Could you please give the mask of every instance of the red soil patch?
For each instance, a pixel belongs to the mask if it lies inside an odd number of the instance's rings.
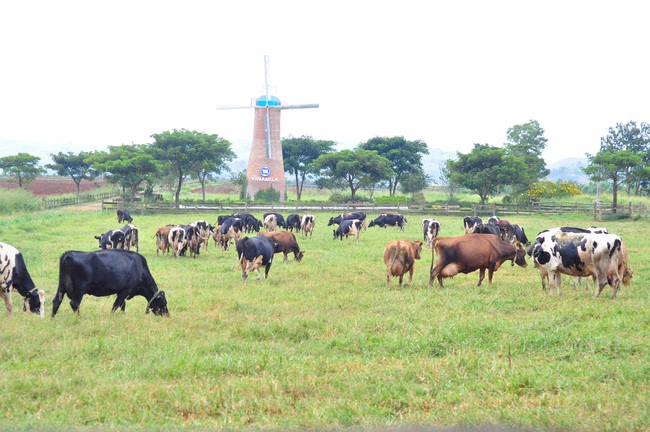
[[[76,184],[71,178],[48,176],[36,178],[29,186],[24,188],[30,191],[35,195],[41,196],[46,195],[55,195],[71,193],[76,193]],[[104,186],[104,179],[97,179],[93,183],[85,180],[80,183],[80,192],[93,193],[96,189]],[[0,181],[0,188],[9,189],[14,189],[18,188],[18,184],[7,178],[2,178]]]

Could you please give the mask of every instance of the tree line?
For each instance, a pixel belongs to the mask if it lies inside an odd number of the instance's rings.
[[[422,159],[429,151],[426,143],[420,140],[410,141],[401,136],[372,138],[352,149],[335,150],[335,141],[316,140],[309,136],[282,138],[282,148],[285,170],[295,181],[296,200],[300,201],[306,180],[314,181],[319,188],[350,190],[350,201],[354,201],[360,188],[372,194],[377,187],[386,187],[392,197],[399,189],[402,193],[416,195],[433,182],[445,185],[451,202],[456,192],[462,188],[473,191],[484,204],[492,196],[504,194],[504,200],[524,202],[533,200],[541,194],[573,194],[581,192],[570,184],[557,184],[542,180],[550,173],[541,155],[547,144],[543,129],[536,120],[531,121],[511,127],[507,132],[507,142],[500,146],[476,143],[469,153],[457,152],[457,157],[444,162],[441,178],[434,180],[425,175]],[[44,165],[59,175],[72,177],[79,192],[81,180],[91,181],[101,175],[110,183],[121,186],[133,199],[141,190],[150,193],[155,185],[173,191],[177,205],[184,179],[193,178],[200,182],[205,201],[205,183],[230,170],[227,164],[236,157],[230,142],[216,135],[181,129],[151,135],[153,143],[111,146],[105,151],[51,154],[53,163]],[[608,135],[602,137],[600,151],[595,155],[586,154],[589,162],[583,170],[591,180],[612,182],[613,204],[617,205],[617,191],[622,186],[635,195],[650,193],[650,126],[631,121],[608,129]],[[0,169],[22,187],[47,171],[38,165],[40,158],[24,153],[0,158]],[[231,177],[245,192],[246,173],[240,172]]]

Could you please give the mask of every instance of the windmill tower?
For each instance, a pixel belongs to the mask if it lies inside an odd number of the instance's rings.
[[[280,201],[286,201],[286,184],[281,142],[280,119],[281,110],[291,109],[318,108],[319,104],[282,105],[279,99],[269,93],[268,64],[268,56],[265,56],[265,94],[257,98],[252,106],[242,106],[220,107],[216,109],[254,108],[254,120],[253,139],[247,169],[248,186],[246,192],[252,199],[258,191],[271,188],[271,187],[280,192]]]

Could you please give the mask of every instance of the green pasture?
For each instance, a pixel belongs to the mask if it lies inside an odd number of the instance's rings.
[[[22,313],[19,294],[14,294],[14,315],[4,319],[0,336],[0,430],[314,430],[369,429],[424,426],[498,426],[538,430],[607,431],[646,431],[650,429],[650,268],[650,228],[646,220],[623,220],[599,223],[625,240],[634,274],[630,287],[623,287],[613,302],[609,286],[597,300],[582,287],[575,291],[566,277],[561,298],[542,291],[539,275],[530,262],[526,269],[506,264],[495,274],[493,284],[477,287],[478,272],[445,280],[445,288],[428,288],[431,253],[427,248],[416,266],[413,286],[386,285],[382,250],[388,241],[401,238],[422,239],[421,218],[436,217],[442,224],[441,237],[462,235],[462,218],[409,213],[406,230],[370,228],[359,239],[332,240],[332,227],[326,227],[330,214],[318,213],[314,238],[297,237],[306,254],[302,263],[286,262],[277,254],[267,280],[243,283],[234,250],[223,252],[211,245],[196,258],[156,255],[153,233],[167,223],[188,223],[200,218],[215,223],[217,213],[134,216],[140,231],[140,248],[160,289],[166,291],[171,317],[145,315],[145,300],[139,296],[127,302],[125,313],[110,314],[113,298],[84,297],[77,317],[65,299],[55,319],[50,318],[52,298],[57,288],[59,255],[66,250],[96,250],[95,235],[119,226],[113,213],[59,211],[7,216],[0,219],[0,240],[21,249],[36,285],[46,291],[46,319]],[[592,226],[589,216],[510,216],[509,221],[523,225],[531,241],[540,230],[557,226]]]

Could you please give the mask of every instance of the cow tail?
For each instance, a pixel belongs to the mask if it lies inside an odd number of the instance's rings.
[[[388,266],[388,270],[389,274],[391,274],[393,266],[397,258],[399,251],[399,241],[397,241],[396,244],[391,246],[390,255],[390,261]]]

